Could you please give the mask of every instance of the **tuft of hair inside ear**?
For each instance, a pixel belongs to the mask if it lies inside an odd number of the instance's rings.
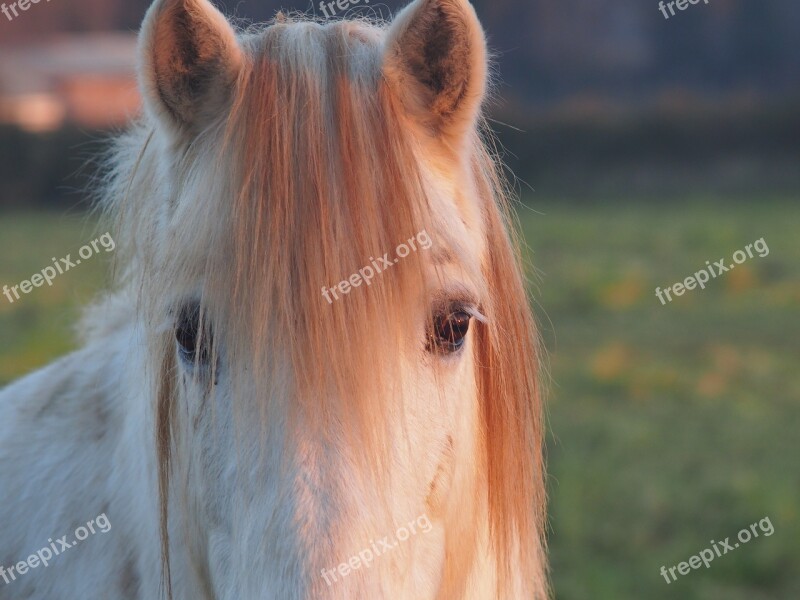
[[[412,44],[407,55],[408,64],[414,76],[434,94],[434,112],[445,117],[454,112],[463,96],[470,76],[470,48],[465,22],[457,16],[449,15],[442,5],[438,3],[433,10],[433,14],[426,13],[420,16],[419,23],[415,23],[412,35],[418,39],[418,44]]]

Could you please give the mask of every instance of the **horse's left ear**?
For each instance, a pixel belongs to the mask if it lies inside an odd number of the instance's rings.
[[[435,134],[455,138],[463,136],[473,127],[486,92],[487,80],[487,51],[484,33],[473,8],[467,0],[416,0],[399,14],[390,27],[385,44],[383,73],[390,86],[401,98],[405,106]]]
[[[156,0],[147,13],[139,38],[139,75],[145,107],[163,122],[172,127],[177,134],[190,134],[198,132],[223,110],[242,65],[242,52],[233,29],[222,14],[207,0]]]

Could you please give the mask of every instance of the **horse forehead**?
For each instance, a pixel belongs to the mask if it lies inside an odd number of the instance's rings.
[[[449,157],[434,150],[426,157],[421,157],[420,161],[431,207],[436,215],[446,226],[449,233],[456,239],[464,243],[463,249],[480,261],[483,257],[486,250],[486,225],[480,203],[480,197],[475,187],[474,179],[458,157]]]

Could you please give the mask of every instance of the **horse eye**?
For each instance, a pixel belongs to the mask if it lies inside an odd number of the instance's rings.
[[[212,338],[210,328],[206,322],[201,329],[201,312],[199,304],[191,304],[183,307],[180,313],[176,326],[175,335],[180,356],[186,361],[193,364],[207,365],[209,361]]]
[[[444,314],[435,316],[433,322],[427,349],[432,352],[447,353],[453,353],[459,350],[464,344],[469,328],[472,315],[460,310]]]

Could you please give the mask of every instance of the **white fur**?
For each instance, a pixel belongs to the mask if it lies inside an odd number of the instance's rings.
[[[375,490],[352,463],[360,448],[321,449],[313,439],[296,440],[292,446],[297,457],[289,474],[279,470],[285,425],[278,414],[270,420],[265,470],[258,473],[260,424],[256,418],[235,434],[232,414],[201,414],[201,438],[212,443],[187,449],[193,460],[206,465],[189,487],[190,503],[198,512],[186,515],[179,501],[172,504],[172,562],[175,597],[182,600],[209,598],[222,600],[353,599],[420,600],[436,598],[443,562],[444,532],[441,516],[425,504],[426,494],[439,469],[448,435],[456,439],[459,454],[445,464],[444,506],[438,511],[456,510],[465,494],[474,494],[472,477],[478,422],[473,356],[468,352],[448,366],[440,395],[430,365],[415,358],[404,360],[402,395],[384,399],[405,407],[403,418],[397,414],[390,489]],[[158,599],[160,571],[153,403],[150,397],[142,329],[132,310],[133,293],[114,299],[95,315],[99,334],[86,347],[0,391],[0,563],[7,568],[103,512],[113,524],[109,533],[93,536],[52,561],[49,567],[32,570],[7,586],[0,579],[0,600]],[[383,557],[327,587],[319,568],[333,568],[420,515],[428,515],[434,530],[416,535]],[[492,582],[492,561],[474,575],[474,598],[486,599]],[[442,217],[459,214],[450,194],[435,194]],[[270,405],[279,405],[287,390],[275,384]],[[228,384],[221,382],[217,406],[227,406]],[[452,219],[451,226],[471,236],[461,219]],[[188,519],[191,542],[184,542],[183,519]],[[191,565],[199,560],[206,571],[200,578]],[[188,548],[195,548],[200,557],[189,556]]]
[[[230,407],[233,397],[231,382],[222,375],[212,410],[198,402],[202,395],[189,379],[181,386],[177,408],[182,429],[175,454],[180,458],[171,490],[170,521],[173,594],[178,600],[382,600],[432,600],[439,597],[448,522],[455,522],[463,506],[483,507],[478,463],[480,422],[471,331],[464,354],[441,361],[423,353],[399,357],[402,377],[381,401],[390,409],[390,459],[385,488],[375,489],[372,478],[355,467],[361,448],[346,447],[334,432],[324,442],[314,437],[286,440],[288,401],[292,396],[288,374],[274,376],[266,390],[258,377],[238,382],[238,397],[247,399],[244,414],[257,415],[262,402],[271,408],[266,431],[257,417],[237,423]],[[89,340],[83,349],[0,391],[0,565],[10,566],[103,512],[113,527],[7,585],[0,579],[0,600],[84,600],[88,598],[152,600],[160,597],[161,570],[152,364],[148,360],[148,339],[156,326],[136,310],[139,291],[132,282],[92,311]],[[159,227],[129,234],[142,247],[127,249],[157,263],[176,250],[168,241],[177,220],[197,224],[195,245],[215,234],[219,215],[194,209],[198,194],[219,188],[211,176],[213,165],[191,171],[188,185],[177,191],[177,180],[186,176],[173,164],[174,132],[157,127],[138,173],[151,192],[142,199]],[[485,261],[484,229],[467,166],[443,154],[424,172],[434,214],[463,245],[458,255],[461,265],[429,270],[429,279],[437,286],[459,285],[480,297],[483,283],[463,276]],[[328,587],[320,570],[333,568],[423,514],[430,519],[434,529],[418,535]],[[478,563],[463,576],[469,579],[467,600],[489,600],[495,577],[485,521],[479,521]],[[145,85],[150,123],[130,136],[118,160],[132,168],[150,127],[165,116],[153,99],[153,86]],[[202,287],[204,256],[186,238],[184,262],[197,264],[196,288]],[[287,469],[280,469],[287,447],[291,455]],[[168,198],[175,206],[172,219],[165,207]],[[438,489],[435,499],[428,499],[432,484]]]

